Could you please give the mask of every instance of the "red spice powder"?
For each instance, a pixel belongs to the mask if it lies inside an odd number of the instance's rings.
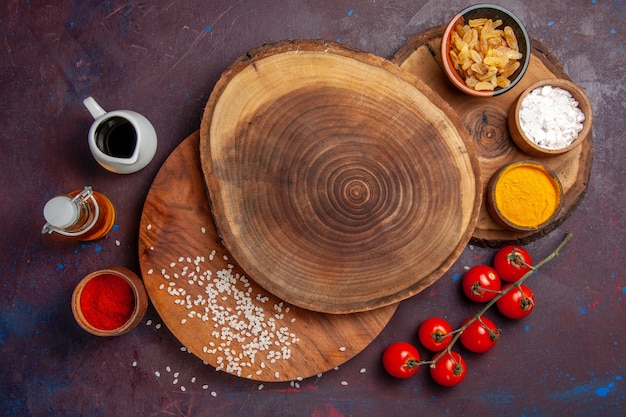
[[[113,330],[118,328],[127,322],[132,314],[135,306],[135,300],[133,290],[127,281],[118,276],[110,274],[93,277],[84,287],[80,296],[80,308],[85,319],[93,326],[102,330]]]

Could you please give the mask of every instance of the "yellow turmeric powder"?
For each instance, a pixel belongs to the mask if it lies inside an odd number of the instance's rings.
[[[503,172],[495,186],[494,193],[495,202],[502,216],[515,225],[527,228],[536,228],[548,220],[555,212],[560,204],[560,186],[542,166],[529,164],[514,164]]]

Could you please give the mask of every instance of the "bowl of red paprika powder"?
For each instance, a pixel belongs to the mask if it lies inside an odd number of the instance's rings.
[[[147,311],[148,299],[147,294],[142,281],[135,273],[125,267],[112,267],[95,271],[84,277],[75,288],[72,299],[72,311],[77,322],[85,331],[98,336],[117,336],[128,332],[138,325]]]

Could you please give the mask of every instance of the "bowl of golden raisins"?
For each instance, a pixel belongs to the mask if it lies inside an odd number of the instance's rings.
[[[491,97],[502,94],[511,89],[522,79],[530,60],[530,40],[523,24],[512,12],[500,6],[488,4],[477,4],[464,9],[453,17],[445,28],[441,44],[441,52],[444,71],[451,82],[463,92],[473,96],[484,97]]]

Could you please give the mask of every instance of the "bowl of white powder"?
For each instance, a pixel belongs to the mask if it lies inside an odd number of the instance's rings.
[[[558,155],[569,151],[578,146],[590,133],[592,118],[592,106],[585,92],[578,85],[563,79],[546,79],[538,82],[528,87],[517,99],[511,107],[508,120],[509,131],[513,140],[521,150],[530,155],[540,157],[546,157]]]

